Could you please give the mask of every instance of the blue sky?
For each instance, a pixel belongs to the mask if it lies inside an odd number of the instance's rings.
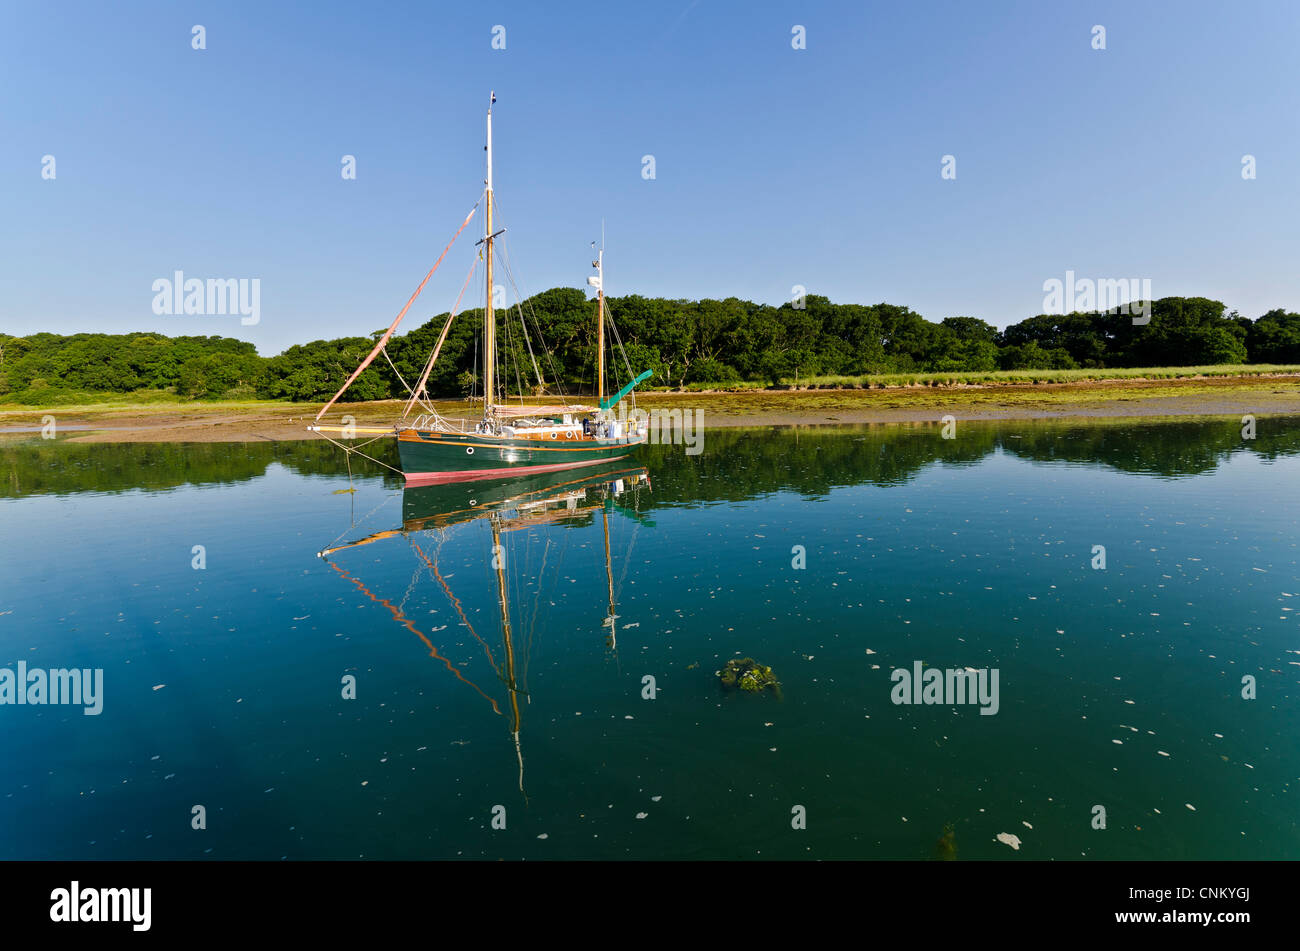
[[[1272,307],[1300,310],[1300,56],[1300,4],[1281,2],[714,3],[498,3],[51,3],[0,8],[0,330],[12,333],[146,330],[241,336],[267,354],[316,338],[367,333],[390,323],[482,191],[483,117],[489,89],[495,89],[496,190],[522,291],[583,285],[604,218],[609,293],[689,298],[734,296],[780,304],[796,284],[840,302],[906,304],[932,320],[964,313],[1004,326],[1042,311],[1043,281],[1066,276],[1151,279],[1154,296],[1206,295],[1255,318]],[[246,328],[237,317],[155,316],[151,283],[178,270],[188,277],[261,279],[261,323]],[[450,308],[464,279],[481,223],[476,219],[413,309],[404,330]],[[356,156],[356,181],[340,177],[343,155]],[[956,156],[956,180],[940,178],[943,155]],[[192,25],[206,27],[206,50],[191,49]],[[807,49],[791,49],[793,25],[806,26]],[[1244,154],[1255,155],[1258,178],[1242,180]],[[1106,27],[1106,50],[1091,48],[1094,24]],[[56,179],[41,178],[42,156],[55,156]],[[655,155],[655,180],[641,178],[644,154]],[[506,27],[506,49],[491,49],[495,25]]]

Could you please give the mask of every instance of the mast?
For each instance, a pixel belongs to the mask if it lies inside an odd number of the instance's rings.
[[[604,343],[603,296],[603,247],[599,250],[597,260],[592,263],[597,270],[596,286],[598,292],[597,325],[597,406],[599,407],[604,398],[605,382],[604,357],[605,350]]]
[[[518,688],[515,671],[515,655],[508,606],[506,582],[504,570],[504,552],[501,546],[500,521],[498,514],[491,517],[493,562],[496,574],[498,599],[502,622],[505,653],[505,680],[509,695],[512,714],[511,733],[519,765],[519,789],[523,792],[523,764],[520,740],[520,726],[521,716],[518,701]]]
[[[487,169],[485,199],[485,212],[486,302],[484,314],[484,422],[492,420],[495,389],[495,357],[496,353],[495,334],[496,329],[493,308],[493,199],[491,106],[495,101],[494,91],[491,95],[487,119],[486,150],[487,160],[486,165]]]
[[[616,610],[613,586],[612,567],[610,552],[608,513],[609,501],[607,497],[602,503],[602,513],[604,537],[604,549],[608,588],[608,609],[605,624],[609,629],[607,640],[607,647],[617,650],[616,637]]]

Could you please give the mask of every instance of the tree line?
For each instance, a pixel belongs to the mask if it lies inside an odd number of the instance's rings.
[[[1128,313],[1100,312],[1034,316],[1000,331],[980,318],[956,315],[935,323],[900,305],[835,304],[820,295],[775,307],[736,299],[687,301],[633,296],[606,299],[622,347],[608,354],[611,379],[622,381],[647,369],[655,374],[646,386],[728,385],[743,382],[770,384],[821,376],[855,376],[883,373],[1190,366],[1221,364],[1300,364],[1300,314],[1277,309],[1251,320],[1208,298],[1169,297],[1151,302],[1149,322],[1137,325]],[[219,336],[167,336],[155,333],[10,336],[0,332],[0,400],[38,404],[56,400],[60,392],[168,391],[190,399],[255,398],[318,402],[329,398],[375,344],[376,334],[314,341],[263,358],[251,343]],[[499,337],[506,383],[514,393],[547,390],[579,394],[595,390],[594,305],[581,289],[555,288],[536,295],[501,314]],[[447,318],[446,312],[388,343],[388,358],[378,358],[348,390],[347,401],[402,398],[419,377]],[[455,318],[427,386],[433,397],[464,397],[477,385],[482,310],[470,310]]]

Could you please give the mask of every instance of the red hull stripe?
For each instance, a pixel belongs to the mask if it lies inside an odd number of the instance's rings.
[[[511,466],[495,469],[467,470],[438,472],[404,473],[407,483],[417,485],[478,481],[531,473],[539,473],[599,464],[605,462],[626,457],[622,456],[611,456],[589,461],[527,466]]]

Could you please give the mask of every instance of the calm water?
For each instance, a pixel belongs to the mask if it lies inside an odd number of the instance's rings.
[[[104,668],[103,714],[89,717],[73,706],[0,706],[0,858],[931,858],[946,827],[959,859],[1300,858],[1297,797],[1300,420],[1270,419],[1248,443],[1235,422],[973,426],[944,441],[936,427],[707,433],[703,456],[653,446],[633,462],[505,489],[488,483],[414,494],[373,466],[351,479],[337,450],[318,443],[160,446],[0,442],[0,668]],[[995,667],[1000,675],[996,716],[971,705],[894,705],[892,669]],[[737,655],[772,666],[784,697],[723,693],[715,672]],[[318,551],[406,528],[321,558]],[[1256,677],[1258,699],[1242,699],[1244,675]],[[207,829],[190,827],[195,804],[206,807]],[[806,809],[806,830],[791,829],[794,806]],[[1106,829],[1092,828],[1094,806],[1106,808]],[[995,840],[999,832],[1019,836],[1019,852]],[[1092,568],[1095,545],[1105,546],[1106,569]],[[355,677],[356,699],[344,699],[344,676]]]

